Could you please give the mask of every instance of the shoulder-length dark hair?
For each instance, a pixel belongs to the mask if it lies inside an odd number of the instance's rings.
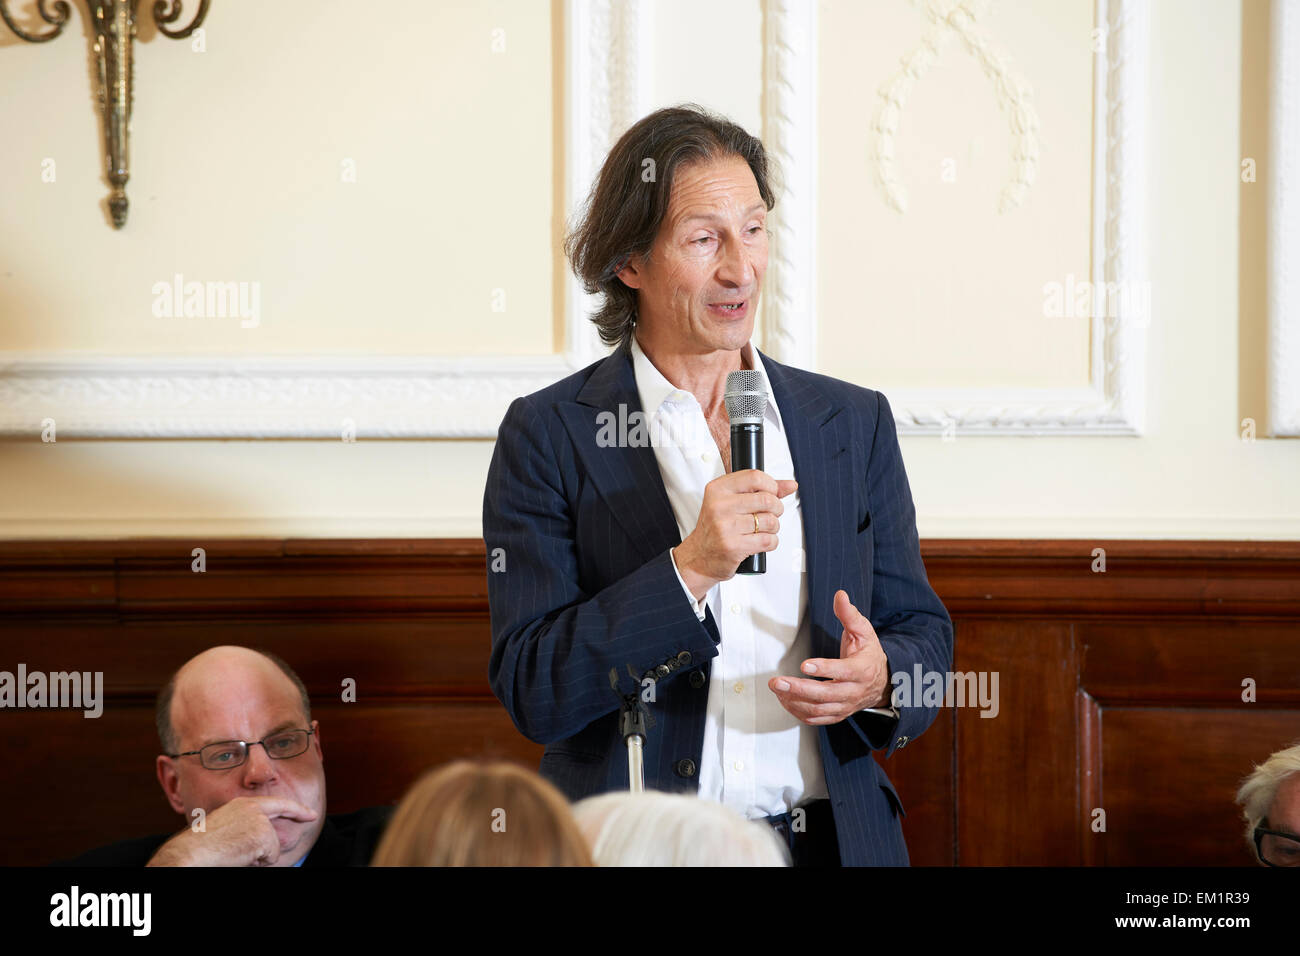
[[[603,293],[603,303],[591,317],[606,345],[622,346],[629,341],[636,318],[637,294],[615,275],[630,258],[648,256],[667,210],[675,176],[680,169],[700,162],[735,156],[745,160],[753,173],[761,196],[770,211],[775,203],[775,175],[762,142],[731,121],[693,103],[658,110],[641,119],[623,134],[607,156],[584,207],[563,243],[565,254],[587,293]]]

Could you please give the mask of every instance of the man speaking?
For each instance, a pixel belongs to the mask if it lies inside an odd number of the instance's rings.
[[[871,752],[890,754],[926,730],[937,712],[915,700],[891,700],[890,672],[950,670],[953,627],[921,563],[913,505],[889,404],[879,392],[773,362],[750,344],[768,249],[767,216],[776,202],[763,143],[724,118],[690,106],[660,110],[637,122],[613,147],[565,249],[577,275],[604,300],[593,318],[612,355],[549,387],[513,401],[501,426],[485,490],[484,521],[492,631],[491,684],[522,734],[547,745],[540,770],[572,799],[628,787],[628,769],[610,671],[653,679],[652,725],[645,744],[646,787],[690,791],[772,824],[788,843],[796,865],[906,865],[900,800]],[[731,470],[731,423],[724,400],[729,373],[749,369],[769,399],[761,412],[765,468]],[[735,573],[754,554],[766,554],[763,573]]]

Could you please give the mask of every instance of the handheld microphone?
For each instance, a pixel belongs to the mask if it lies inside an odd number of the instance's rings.
[[[759,370],[741,370],[728,373],[724,401],[730,423],[731,471],[764,468],[763,417],[769,399]],[[761,574],[766,572],[766,553],[760,552],[746,558],[737,569],[737,574]]]

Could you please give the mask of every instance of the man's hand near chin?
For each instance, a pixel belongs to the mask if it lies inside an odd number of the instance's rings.
[[[279,797],[240,797],[230,801],[206,816],[204,833],[187,828],[162,845],[146,866],[274,866],[281,856],[281,844],[273,820],[284,820],[306,823],[316,820],[319,814],[295,800]]]

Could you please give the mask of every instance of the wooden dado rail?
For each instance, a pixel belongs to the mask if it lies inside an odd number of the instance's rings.
[[[915,864],[1251,864],[1232,797],[1239,780],[1272,751],[1300,738],[1300,542],[930,540],[922,545],[929,576],[956,622],[955,671],[998,673],[998,716],[981,718],[979,707],[947,708],[926,735],[885,762],[906,807],[905,831]],[[0,670],[103,671],[106,705],[98,720],[59,710],[1,710],[0,864],[43,863],[119,838],[171,830],[182,822],[168,810],[153,776],[152,697],[167,675],[192,654],[217,643],[238,643],[270,649],[290,661],[308,686],[322,731],[331,813],[395,801],[421,770],[462,755],[500,755],[536,765],[542,748],[519,735],[487,687],[489,633],[482,540],[154,540],[0,542]],[[357,702],[341,702],[344,679],[356,681]],[[205,549],[206,572],[191,571],[194,547]],[[1094,548],[1105,548],[1105,572],[1094,571]]]

